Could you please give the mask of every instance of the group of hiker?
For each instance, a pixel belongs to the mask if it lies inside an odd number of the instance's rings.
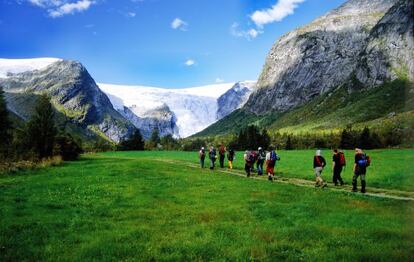
[[[265,170],[269,180],[272,181],[275,179],[275,172],[276,162],[280,160],[279,156],[276,152],[274,148],[270,147],[268,152],[261,147],[259,147],[257,151],[251,150],[246,150],[243,156],[245,166],[244,167],[247,177],[250,177],[252,172],[257,172],[257,176],[262,176]],[[357,192],[357,179],[360,178],[361,182],[361,192],[366,193],[366,183],[365,178],[367,167],[370,165],[371,161],[370,157],[365,154],[362,149],[356,148],[355,151],[355,159],[353,167],[352,191]],[[233,148],[228,149],[221,144],[218,150],[218,155],[214,146],[211,146],[208,152],[208,158],[210,161],[210,169],[214,170],[216,160],[219,159],[220,168],[224,168],[224,163],[227,152],[228,168],[233,170],[233,162],[235,158],[235,152]],[[332,165],[333,176],[332,181],[335,186],[344,185],[344,182],[341,176],[343,169],[346,165],[345,153],[334,148],[332,159],[333,167]],[[315,187],[325,188],[327,184],[322,177],[322,172],[326,165],[326,161],[322,154],[322,150],[317,150],[313,159],[313,166],[316,180]],[[201,168],[204,168],[207,153],[204,147],[202,147],[199,152],[199,156]],[[266,168],[264,171],[264,166],[266,163]]]

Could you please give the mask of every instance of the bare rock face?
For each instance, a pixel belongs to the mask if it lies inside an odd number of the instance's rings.
[[[168,135],[172,135],[177,138],[179,134],[177,123],[176,125],[177,120],[175,115],[166,104],[162,106],[146,112],[144,116],[140,117],[133,113],[132,109],[124,106],[124,110],[118,110],[121,114],[133,124],[136,128],[140,129],[142,135],[144,139],[149,139],[154,129],[158,127],[160,137]]]
[[[387,81],[393,80],[399,77],[408,79],[414,82],[414,34],[413,30],[414,26],[414,13],[412,0],[400,0],[397,4],[392,7],[373,29],[370,34],[367,45],[361,54],[361,58],[357,68],[356,75],[358,80],[368,87],[374,87],[382,84]]]
[[[35,95],[45,93],[49,95],[56,109],[69,118],[70,120],[86,129],[89,129],[99,133],[102,133],[114,142],[118,142],[122,139],[127,137],[133,132],[134,127],[115,110],[107,96],[100,90],[93,79],[86,70],[79,62],[62,60],[54,63],[44,69],[31,71],[15,74],[9,74],[7,78],[0,78],[0,84],[6,93],[18,94]],[[17,112],[29,110],[21,105],[17,108],[12,105],[7,105]]]
[[[219,97],[217,101],[218,105],[217,114],[217,119],[219,120],[233,112],[233,111],[242,107],[247,101],[255,86],[256,82],[252,81],[246,81],[244,82],[238,82],[230,89],[225,93]]]
[[[371,36],[371,31],[398,0],[351,0],[336,9],[317,19],[310,24],[289,33],[277,41],[268,55],[264,67],[257,84],[257,89],[250,97],[245,106],[248,111],[258,114],[264,114],[270,111],[278,111],[283,112],[305,103],[317,96],[347,82],[356,71],[361,52],[366,48]]]

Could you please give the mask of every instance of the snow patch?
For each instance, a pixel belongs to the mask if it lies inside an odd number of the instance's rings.
[[[40,70],[44,68],[45,68],[51,64],[56,62],[61,61],[61,59],[55,58],[45,58],[23,59],[8,59],[0,58],[0,78],[7,78],[9,74],[16,74],[25,72],[29,71]]]
[[[216,121],[217,121],[216,113],[218,108],[217,99],[223,94],[233,87],[235,83],[218,84],[191,88],[177,89],[167,89],[154,87],[136,86],[127,86],[98,83],[99,88],[106,93],[111,101],[115,109],[122,110],[124,106],[129,108],[135,114],[139,117],[146,117],[146,113],[159,107],[166,104],[175,115],[177,119],[176,125],[179,127],[179,137],[187,137],[202,130]]]

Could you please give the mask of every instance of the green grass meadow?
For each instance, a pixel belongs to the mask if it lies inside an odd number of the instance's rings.
[[[286,260],[325,261],[414,261],[414,202],[366,196],[361,194],[328,189],[326,190],[244,178],[216,171],[194,167],[198,162],[197,153],[185,152],[111,152],[84,155],[80,161],[66,163],[61,166],[28,171],[0,176],[0,261],[195,261],[251,260],[268,261]],[[376,150],[367,153],[374,159],[367,175],[368,192],[370,187],[413,191],[414,180],[411,165],[414,159],[414,150]],[[313,151],[281,151],[277,171],[279,176],[313,180],[312,161]],[[345,181],[350,183],[351,175],[352,152],[346,152],[348,163],[344,176]],[[243,173],[242,152],[236,153],[235,172]],[[331,179],[331,153],[325,150],[328,166],[324,173],[325,179]]]

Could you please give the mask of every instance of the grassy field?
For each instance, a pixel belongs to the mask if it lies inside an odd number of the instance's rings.
[[[242,178],[206,169],[202,170],[188,165],[197,162],[197,154],[185,152],[113,152],[95,155],[85,155],[80,161],[68,163],[61,166],[0,176],[0,261],[44,260],[49,261],[74,261],[94,260],[105,261],[162,260],[166,261],[211,260],[346,260],[350,261],[363,260],[378,261],[385,260],[406,261],[414,259],[414,202],[376,198],[331,190],[323,190]],[[369,170],[368,186],[413,191],[413,172],[410,168],[414,154],[414,150],[386,150],[369,152],[374,161]],[[313,179],[311,164],[313,151],[284,151],[277,170],[281,176]],[[236,172],[242,169],[241,154],[236,157]],[[348,166],[345,176],[346,181],[350,181],[351,172]],[[347,152],[348,163],[351,163],[351,154]]]

